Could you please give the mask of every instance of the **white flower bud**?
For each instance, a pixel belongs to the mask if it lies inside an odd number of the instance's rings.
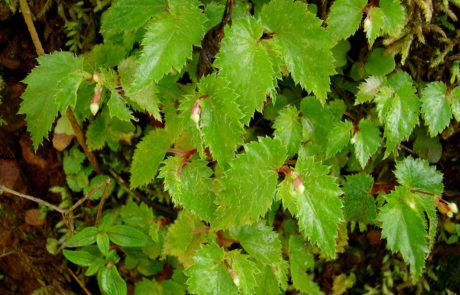
[[[92,114],[95,115],[96,115],[99,109],[99,104],[94,102],[95,103],[91,103],[90,108]]]
[[[457,214],[458,212],[458,208],[456,204],[457,203],[449,203],[448,208],[449,206],[450,211],[454,214]]]

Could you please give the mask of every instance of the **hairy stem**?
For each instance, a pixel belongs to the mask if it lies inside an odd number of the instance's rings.
[[[83,132],[77,122],[73,112],[69,107],[66,112],[66,115],[70,122],[78,142],[82,148],[94,170],[97,174],[102,174],[102,172],[99,166],[96,158],[94,154],[88,149]]]
[[[95,227],[98,227],[100,221],[102,210],[105,200],[107,196],[107,192],[111,182],[110,178],[105,179],[106,185],[105,187],[99,203],[98,208],[95,224]]]
[[[45,54],[44,50],[41,43],[36,30],[31,16],[31,12],[27,2],[27,0],[20,0],[20,6],[24,20],[26,24],[31,37],[36,50],[37,55],[40,56],[44,56]]]

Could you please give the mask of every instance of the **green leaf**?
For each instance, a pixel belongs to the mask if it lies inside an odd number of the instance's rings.
[[[104,256],[107,256],[109,251],[110,241],[109,242],[109,237],[106,232],[101,232],[97,234],[96,239],[98,247],[101,252]]]
[[[135,80],[130,91],[135,92],[147,86],[152,82],[157,82],[173,68],[178,71],[185,65],[187,58],[191,58],[192,54],[192,46],[199,46],[201,39],[204,34],[204,25],[206,18],[199,7],[200,3],[196,0],[168,0],[168,10],[157,14],[154,18],[147,26],[146,32],[142,44],[142,52],[140,60],[140,66],[137,72]]]
[[[306,4],[299,2],[295,2],[288,0],[275,0],[264,6],[261,15],[262,21],[267,31],[274,34],[273,39],[278,46],[287,66],[295,82],[299,84],[305,89],[314,93],[324,105],[327,93],[330,89],[330,75],[335,74],[334,65],[334,59],[332,55],[331,49],[335,44],[325,29],[321,27],[322,21],[308,11]]]
[[[425,119],[425,123],[428,127],[431,137],[434,137],[438,134],[442,132],[449,123],[452,116],[450,105],[448,100],[446,96],[447,88],[442,82],[430,82],[424,89],[422,93],[421,101],[422,101],[421,111]]]
[[[411,77],[407,73],[399,72],[390,76],[387,83],[390,87],[383,87],[375,99],[380,120],[385,126],[384,133],[386,137],[386,156],[393,151],[396,146],[403,140],[408,138],[419,121],[419,115],[420,103],[416,94],[416,90],[412,83]]]
[[[182,125],[184,129],[188,132],[191,140],[201,157],[205,156],[204,155],[204,147],[202,141],[202,134],[198,124],[195,123],[191,118],[192,111],[195,103],[197,99],[197,95],[187,95],[181,100],[181,104],[179,107],[180,113],[179,117]]]
[[[301,236],[297,235],[292,235],[289,240],[289,256],[291,275],[291,279],[295,288],[298,290],[307,294],[318,294],[322,293],[320,290],[318,285],[307,275],[306,271],[314,267],[314,260],[313,255],[310,249],[305,248],[304,244],[305,242]]]
[[[64,112],[70,105],[73,109],[75,107],[77,99],[77,92],[80,85],[83,81],[82,72],[74,72],[69,74],[58,82],[57,86],[56,97],[56,103],[59,111]]]
[[[230,261],[229,264],[235,275],[236,275],[235,280],[240,283],[237,285],[242,294],[247,295],[253,294],[253,290],[257,287],[258,283],[255,277],[261,272],[257,264],[251,260],[249,255],[241,254],[241,250],[234,250],[226,253],[226,258]]]
[[[378,128],[370,121],[366,119],[362,119],[358,125],[359,131],[356,132],[356,136],[354,144],[355,155],[359,162],[362,168],[364,169],[368,161],[372,155],[376,153],[380,145],[380,132]]]
[[[105,175],[97,175],[91,179],[90,183],[88,186],[84,187],[83,193],[86,195],[98,185],[107,180],[109,177]],[[106,185],[107,184],[104,184],[89,197],[90,200],[100,200],[101,197],[104,192]],[[115,186],[115,180],[111,178],[110,177],[110,182],[107,187],[106,196],[110,196]]]
[[[203,134],[203,138],[206,144],[209,148],[214,159],[218,161],[221,166],[234,158],[234,153],[238,145],[243,143],[242,135],[244,131],[241,121],[242,115],[236,102],[237,96],[228,86],[226,81],[214,75],[209,75],[199,81],[198,85],[200,97],[207,96],[200,101],[201,115],[200,126]]]
[[[245,146],[245,153],[240,155],[230,163],[231,168],[225,172],[225,176],[221,179],[222,189],[218,194],[216,202],[219,206],[216,212],[216,222],[212,225],[218,228],[227,228],[254,222],[270,208],[276,189],[278,175],[276,170],[282,166],[286,158],[286,151],[284,147],[278,139],[260,138],[258,142],[253,142]]]
[[[300,147],[302,140],[302,128],[301,124],[299,120],[300,113],[295,106],[290,105],[285,108],[281,110],[273,125],[275,138],[280,139],[283,144],[286,148],[288,152],[288,158],[292,158],[298,151]]]
[[[382,0],[378,3],[380,7],[384,16],[384,23],[382,27],[383,33],[393,36],[395,36],[399,34],[404,26],[404,20],[405,18],[404,9],[399,0]]]
[[[375,200],[371,192],[374,183],[372,176],[362,173],[346,176],[346,182],[342,188],[345,194],[342,200],[344,208],[345,220],[366,223],[372,223],[376,218],[377,214]]]
[[[123,121],[129,121],[133,118],[131,114],[131,111],[127,108],[126,104],[122,99],[116,90],[111,92],[111,97],[107,104],[108,107],[110,112],[110,118],[115,117]]]
[[[18,113],[26,115],[27,129],[30,132],[34,148],[36,150],[44,138],[48,138],[48,133],[58,113],[58,107],[55,101],[55,97],[57,92],[58,83],[66,76],[82,68],[82,59],[74,57],[72,53],[56,51],[52,54],[38,57],[39,66],[33,69],[23,82],[28,85],[22,96],[23,101]]]
[[[339,41],[332,49],[332,52],[335,60],[334,65],[336,69],[345,66],[348,62],[348,52],[351,48],[351,45],[349,40],[341,40],[343,41]]]
[[[150,114],[157,120],[161,122],[162,120],[158,106],[160,102],[157,93],[158,91],[156,86],[152,83],[143,89],[131,94],[129,90],[135,78],[136,72],[140,64],[134,58],[133,56],[122,61],[118,67],[118,69],[121,79],[121,83],[127,94],[128,102],[134,107],[138,106],[141,110],[145,110]]]
[[[297,217],[300,229],[304,235],[309,239],[311,243],[315,243],[324,251],[334,258],[335,254],[335,239],[338,234],[338,224],[342,219],[341,201],[339,197],[342,193],[335,181],[335,177],[329,176],[329,167],[323,165],[319,162],[315,162],[313,157],[297,159],[295,170],[302,180],[305,190],[302,192],[294,190],[293,185],[293,179],[288,177],[279,185],[278,192],[278,198],[282,199],[283,205],[287,207],[291,213]]]
[[[163,161],[163,165],[160,170],[158,177],[163,178],[164,186],[165,191],[168,191],[172,199],[175,204],[179,204],[181,197],[181,178],[177,175],[182,166],[182,163],[184,158],[180,156],[173,156],[168,158]],[[185,169],[188,165],[182,168]]]
[[[350,133],[353,127],[353,123],[348,120],[343,122],[337,123],[329,133],[328,136],[328,140],[326,154],[327,158],[328,158],[340,152],[349,143],[350,139]]]
[[[99,230],[95,227],[86,227],[78,233],[74,235],[71,239],[68,240],[66,246],[69,247],[80,247],[90,245],[96,242],[96,238],[98,231]]]
[[[379,7],[371,7],[368,11],[367,16],[364,22],[364,30],[366,33],[367,38],[369,42],[370,46],[372,46],[376,38],[380,36],[380,32],[382,27],[384,24],[385,20],[385,16],[381,8]]]
[[[254,290],[254,294],[259,295],[277,295],[282,294],[273,269],[272,267],[262,267],[261,269],[261,273],[257,275],[256,276],[256,277],[258,284],[256,288]]]
[[[207,167],[208,162],[199,159],[193,160],[186,165],[181,171],[180,178],[178,175],[179,170],[182,165],[182,157],[170,157],[165,162],[165,166],[161,167],[159,177],[164,178],[165,187],[169,192],[174,202],[178,205],[193,212],[199,217],[207,222],[211,222],[215,211],[217,207],[214,202],[215,198],[215,193],[209,188],[213,187],[213,181],[211,178],[214,172],[211,168]]]
[[[460,121],[460,87],[458,86],[457,86],[450,92],[449,97],[451,104],[452,112],[454,116],[457,121]]]
[[[152,209],[142,202],[138,206],[138,204],[131,200],[121,207],[120,214],[122,220],[125,224],[136,227],[139,227],[143,229],[147,229],[154,219],[154,215]]]
[[[277,233],[273,231],[272,227],[266,225],[260,221],[251,225],[245,225],[238,228],[233,228],[229,231],[233,237],[239,241],[244,250],[261,263],[271,265],[279,263],[281,257],[281,244]]]
[[[187,281],[188,289],[190,293],[203,295],[210,294],[214,295],[227,294],[229,295],[234,294],[238,294],[238,290],[231,276],[224,263],[224,249],[219,247],[215,244],[210,244],[202,247],[196,254],[194,258],[195,263],[187,269],[185,270],[185,274],[189,277]]]
[[[336,40],[345,39],[354,34],[359,27],[362,19],[363,15],[362,9],[366,6],[367,2],[366,0],[336,0],[332,5],[326,21],[328,25],[327,29]]]
[[[443,150],[439,138],[437,137],[432,138],[422,129],[416,129],[415,134],[416,134],[416,138],[413,145],[413,150],[417,153],[419,157],[427,160],[431,163],[437,163],[441,158]]]
[[[149,0],[117,0],[102,14],[101,33],[106,37],[110,34],[115,34],[123,32],[136,30],[142,26],[153,16],[166,9],[167,5],[167,0],[157,0],[153,1]]]
[[[84,161],[86,157],[84,153],[79,150],[78,146],[73,146],[70,151],[69,151],[64,154],[63,167],[64,170],[67,175],[72,174],[77,174],[82,168],[83,161]]]
[[[359,90],[357,94],[356,93],[356,98],[355,105],[370,101],[371,100],[376,96],[379,91],[381,86],[382,86],[383,79],[380,77],[370,76],[363,82],[359,85]]]
[[[190,213],[186,211],[180,211],[178,216],[173,225],[169,226],[169,230],[165,238],[163,249],[163,253],[167,255],[177,256],[179,257],[186,252],[187,248],[191,246],[193,240],[197,240],[203,241],[203,234],[194,234],[193,232],[199,229],[203,229],[205,226],[200,219]],[[194,253],[191,253],[193,257]]]
[[[147,184],[155,178],[159,165],[164,158],[167,150],[172,145],[172,140],[168,132],[163,129],[156,129],[148,133],[137,146],[134,155],[130,170],[131,174],[130,183],[131,188],[135,188]]]
[[[101,115],[89,124],[86,135],[87,137],[87,143],[91,151],[92,150],[98,150],[104,147],[106,142],[112,150],[116,151],[120,148],[119,142],[122,141],[129,143],[134,136],[135,126],[129,121],[123,121],[115,117],[111,118],[109,112],[108,108],[103,108]]]
[[[78,251],[63,249],[63,254],[66,258],[66,259],[75,264],[83,266],[89,266],[94,263],[94,261],[98,258],[90,252],[85,250],[78,250]]]
[[[408,157],[403,160],[399,162],[397,162],[394,173],[399,183],[407,188],[412,190],[416,190],[433,194],[438,195],[442,195],[443,189],[442,174],[436,170],[435,166],[430,166],[426,160],[418,159],[413,159],[412,157]]]
[[[302,115],[302,121],[304,137],[304,141],[311,141],[311,143],[317,146],[319,150],[318,157],[320,158],[325,156],[329,139],[328,133],[334,128],[334,118],[327,103],[323,106],[318,100],[313,97],[306,97],[301,101],[300,108]]]
[[[150,240],[148,236],[141,231],[133,227],[125,225],[113,225],[107,229],[107,233],[111,241],[116,244],[123,247],[143,247],[147,245]]]
[[[404,10],[403,6],[401,6],[399,0],[381,0],[379,3],[379,7],[371,7],[368,12],[368,15],[364,22],[364,28],[371,47],[376,38],[385,34],[395,36],[399,34],[404,26],[404,21],[405,17]]]
[[[103,148],[106,142],[106,132],[105,127],[106,127],[104,118],[100,117],[99,117],[93,121],[92,120],[88,126],[86,134],[86,140],[88,147],[91,151],[98,150]]]
[[[397,186],[395,191],[385,197],[387,202],[381,209],[377,219],[382,223],[382,237],[387,239],[387,244],[393,252],[400,251],[405,261],[411,265],[410,270],[414,282],[419,278],[425,265],[425,255],[428,251],[426,240],[427,233],[426,230],[427,225],[423,211],[423,202],[418,195],[412,193],[406,188]]]
[[[385,54],[385,48],[375,48],[370,55],[367,60],[364,66],[367,73],[374,76],[384,76],[390,73],[394,70],[395,66],[394,56],[391,54]]]
[[[145,278],[142,279],[144,280],[135,283],[135,291],[134,295],[138,295],[159,294],[163,294],[162,292],[164,291],[162,287],[160,285],[155,279],[151,280],[149,280]]]
[[[261,111],[268,92],[275,87],[276,75],[272,66],[266,48],[260,40],[263,34],[263,27],[261,23],[253,17],[249,17],[234,19],[231,26],[225,26],[225,37],[222,41],[220,50],[216,58],[215,65],[220,68],[219,75],[230,82],[230,86],[239,96],[238,101],[244,116],[243,123],[248,124],[254,113],[254,110]]]
[[[104,295],[127,295],[127,286],[125,281],[121,278],[115,265],[111,265],[111,266],[104,268],[98,272],[98,284],[101,291]]]

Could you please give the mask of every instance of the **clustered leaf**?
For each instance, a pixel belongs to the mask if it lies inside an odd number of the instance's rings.
[[[100,154],[104,164],[126,174],[125,161],[132,156],[129,189],[140,188],[151,195],[147,186],[158,176],[179,212],[174,222],[157,217],[149,206],[135,203],[131,198],[118,210],[105,210],[97,226],[85,226],[64,243],[67,248],[82,247],[77,250],[64,249],[63,254],[70,262],[87,267],[85,275],[97,275],[102,294],[126,294],[128,289],[117,268],[120,258],[118,248],[122,248],[125,269],[150,277],[172,265],[175,271],[169,280],[144,279],[135,283],[135,294],[278,294],[295,290],[308,294],[323,294],[311,277],[315,264],[312,248],[332,258],[343,251],[348,239],[347,222],[378,226],[389,250],[400,253],[409,267],[414,283],[422,274],[426,259],[435,242],[438,221],[436,209],[443,192],[442,175],[425,160],[406,157],[396,149],[404,141],[414,138],[413,151],[435,163],[441,156],[428,155],[440,145],[438,135],[446,129],[453,117],[460,121],[460,87],[455,87],[456,70],[452,69],[451,87],[440,81],[415,83],[408,73],[396,70],[395,57],[401,42],[407,42],[401,63],[406,59],[412,36],[405,23],[405,9],[399,0],[334,0],[324,23],[318,18],[315,5],[293,0],[266,0],[214,2],[193,0],[117,0],[102,14],[101,29],[105,42],[79,58],[68,52],[57,52],[37,58],[39,65],[23,80],[27,86],[19,112],[25,116],[35,151],[48,134],[57,115],[63,116],[54,133],[64,133],[64,114],[69,109],[74,111],[79,124],[86,127],[86,141],[90,151],[101,150],[107,145],[112,151],[122,151],[119,158]],[[102,175],[93,176],[93,169],[85,160],[85,155],[76,144],[64,154],[63,166],[69,187],[85,194],[108,177]],[[376,198],[373,194],[380,188],[369,173],[392,153],[396,162],[394,173],[397,184]],[[361,56],[348,68],[355,54],[348,54],[353,45],[348,39],[362,24],[370,47],[365,61]],[[286,230],[279,233],[273,227],[276,212],[287,209],[297,222],[290,219],[281,226]],[[197,78],[196,70],[202,58],[208,58],[214,73]],[[116,190],[114,181],[107,192],[122,197],[127,190]],[[386,47],[372,48],[378,37],[389,36],[382,42]],[[431,9],[417,2],[429,22]],[[421,115],[426,123],[411,137]],[[89,198],[94,201],[102,196],[102,188]],[[354,110],[348,97],[350,93],[356,96]],[[143,132],[137,123],[151,125]],[[259,137],[261,127],[269,131]],[[137,141],[135,149],[125,147]]]

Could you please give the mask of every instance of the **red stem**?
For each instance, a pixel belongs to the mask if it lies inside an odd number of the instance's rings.
[[[275,170],[278,173],[283,173],[286,175],[284,176],[289,176],[292,170],[292,169],[287,166],[283,166]]]
[[[169,148],[166,152],[174,153],[177,154],[182,155],[186,154],[186,152],[182,150],[174,148]]]
[[[193,231],[192,234],[197,234],[205,232],[207,232],[211,229],[210,228],[209,226],[204,228],[198,229]]]
[[[177,175],[178,178],[180,178],[182,170],[187,164],[189,161],[192,155],[196,154],[197,153],[197,149],[192,149],[194,150],[187,151],[184,156],[184,160],[183,158],[181,166],[180,168],[176,175]]]

